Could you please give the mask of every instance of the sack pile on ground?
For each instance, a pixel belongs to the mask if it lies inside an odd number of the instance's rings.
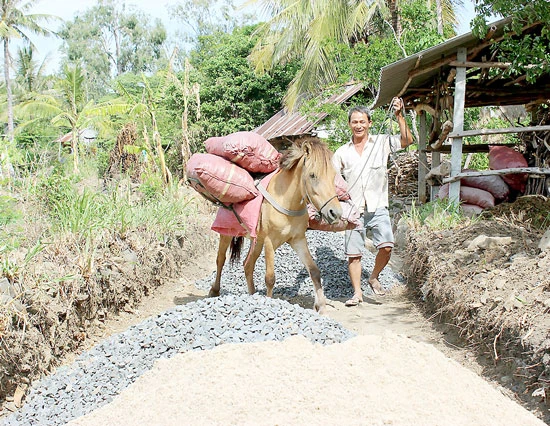
[[[461,205],[465,213],[470,213],[479,214],[485,209],[489,209],[504,201],[508,201],[512,192],[520,194],[524,192],[527,178],[525,173],[520,174],[492,175],[469,177],[461,178],[460,192],[459,197]],[[491,170],[499,170],[513,168],[520,168],[527,167],[527,162],[522,154],[506,146],[491,146],[489,153],[489,166]],[[437,197],[441,199],[448,197],[449,191],[449,185],[448,183],[441,186]],[[470,169],[463,169],[464,172],[475,171]]]

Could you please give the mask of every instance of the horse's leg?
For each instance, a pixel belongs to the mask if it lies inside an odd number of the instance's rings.
[[[274,256],[275,251],[271,239],[266,238],[264,245],[264,254],[266,271],[265,272],[265,277],[266,293],[267,297],[273,297],[273,290],[275,282]]]
[[[215,281],[211,287],[209,292],[208,297],[215,297],[219,296],[220,292],[221,273],[226,259],[226,254],[232,239],[232,236],[220,235],[216,264],[217,268]]]
[[[326,310],[326,301],[322,287],[320,270],[314,261],[309,250],[305,236],[302,238],[295,239],[288,242],[296,252],[307,270],[313,282],[314,288],[314,297],[315,295],[314,309],[320,314],[324,314]]]
[[[253,275],[256,262],[258,258],[261,253],[264,243],[264,241],[258,238],[255,243],[251,242],[250,250],[245,260],[244,267],[245,277],[247,282],[248,290],[249,294],[254,294],[256,290],[255,291],[254,277]]]

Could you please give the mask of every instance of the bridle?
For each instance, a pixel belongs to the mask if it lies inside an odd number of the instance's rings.
[[[268,193],[266,188],[261,184],[259,179],[255,184],[259,191],[270,204],[279,212],[288,216],[302,216],[308,212],[307,205],[301,210],[291,210],[286,208],[282,206]],[[337,195],[331,197],[324,203],[320,209],[317,209],[314,203],[313,203],[309,194],[305,180],[304,173],[302,173],[302,183],[304,187],[305,195],[307,202],[312,205],[315,210],[315,215],[318,220],[322,215],[322,211],[329,202],[338,197]],[[305,163],[307,158],[304,154],[303,160],[302,169],[305,170]],[[301,199],[302,203],[304,202],[304,198]]]

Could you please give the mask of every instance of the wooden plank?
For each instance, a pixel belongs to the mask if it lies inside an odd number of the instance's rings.
[[[550,125],[535,126],[521,127],[516,127],[493,129],[480,129],[456,131],[456,124],[455,126],[455,131],[449,134],[449,138],[468,137],[472,136],[485,135],[505,134],[512,133],[539,132],[538,131],[550,131]]]
[[[426,148],[427,144],[427,134],[426,113],[421,110],[419,120],[419,135],[418,148],[419,152],[418,175],[418,201],[422,204],[427,203],[426,182],[426,176],[428,172]]]
[[[458,66],[456,71],[454,96],[453,129],[458,134],[463,131],[464,125],[464,113],[466,86],[466,68],[462,66]],[[463,140],[461,136],[456,136],[451,139],[451,178],[461,172],[462,156],[462,146]],[[449,201],[459,204],[460,180],[451,182],[449,189]],[[467,49],[462,47],[457,49],[457,60],[460,62],[466,62]]]
[[[476,171],[462,172],[450,177],[442,179],[443,183],[450,183],[458,181],[465,177],[473,177],[484,176],[497,175],[518,174],[523,173],[539,175],[542,174],[546,175],[550,175],[550,168],[529,167],[523,168],[512,168],[496,170],[488,170]]]

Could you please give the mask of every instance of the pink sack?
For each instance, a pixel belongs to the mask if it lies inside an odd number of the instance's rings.
[[[493,195],[489,192],[478,188],[472,188],[461,184],[460,189],[459,199],[463,202],[469,204],[473,204],[483,208],[493,208],[495,205],[495,200]],[[450,184],[446,183],[440,187],[438,198],[442,199],[448,197]]]
[[[278,167],[279,159],[281,155],[264,137],[254,132],[243,132],[234,133],[220,137],[211,137],[205,141],[205,146],[207,152],[224,158],[232,162],[253,173],[269,173],[273,171]]]
[[[461,179],[461,183],[467,186],[482,189],[489,192],[493,195],[495,199],[499,200],[503,200],[507,199],[510,191],[508,186],[501,176],[495,175],[487,175],[483,176],[467,177]],[[463,172],[471,172],[476,171],[469,169],[464,169]]]
[[[188,162],[186,167],[189,184],[198,192],[203,194],[209,199],[213,201],[216,199],[223,203],[234,203],[251,199],[258,195],[258,191],[254,184],[253,178],[247,171],[235,164],[221,157],[211,154],[196,153],[192,155]]]
[[[358,226],[362,226],[360,219],[360,214],[356,207],[349,201],[339,201],[343,211],[341,219],[336,222],[337,223],[330,224],[323,218],[321,219],[316,217],[317,211],[313,205],[309,204],[307,205],[308,209],[309,220],[308,229],[335,232],[354,229]]]
[[[506,146],[490,146],[489,151],[489,168],[495,170],[500,170],[510,168],[519,168],[528,167],[528,163],[522,154]],[[504,175],[503,179],[511,188],[521,192],[525,192],[526,183],[528,175],[524,173],[512,174]]]

